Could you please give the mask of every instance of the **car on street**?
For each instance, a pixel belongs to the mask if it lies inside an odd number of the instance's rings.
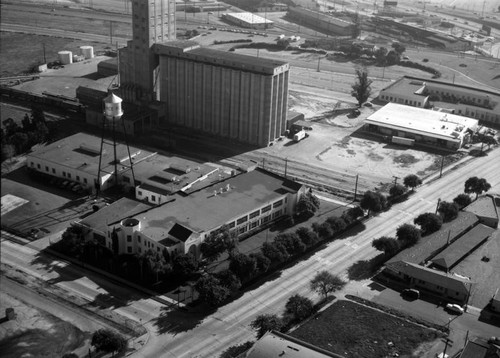
[[[404,289],[402,292],[402,296],[407,298],[415,300],[420,298],[420,293],[418,290],[414,289]]]
[[[457,304],[453,304],[449,303],[446,306],[446,310],[450,312],[458,314],[463,314],[464,312],[464,308]]]

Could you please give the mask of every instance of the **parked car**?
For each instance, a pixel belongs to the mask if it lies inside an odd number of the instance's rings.
[[[415,299],[415,300],[420,298],[420,292],[416,289],[404,289],[402,292],[402,294],[403,296],[411,299]]]
[[[446,306],[446,310],[451,312],[459,314],[463,314],[464,313],[464,309],[459,305],[458,304],[454,304],[448,303]]]

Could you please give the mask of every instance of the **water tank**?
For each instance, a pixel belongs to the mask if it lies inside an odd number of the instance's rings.
[[[92,46],[82,46],[80,47],[81,55],[83,55],[85,59],[90,59],[94,57],[94,51]]]
[[[123,112],[121,108],[122,99],[114,94],[112,93],[103,99],[105,107],[104,112],[105,117],[109,120],[116,120],[120,119],[123,114]]]
[[[73,55],[71,51],[59,51],[58,54],[59,62],[60,60],[61,64],[71,64],[73,60]]]
[[[127,218],[121,221],[122,230],[124,231],[125,235],[133,235],[134,232],[142,230],[141,229],[141,223],[138,219],[132,218]]]

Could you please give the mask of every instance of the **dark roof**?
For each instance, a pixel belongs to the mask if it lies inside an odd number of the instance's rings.
[[[175,223],[173,227],[171,229],[168,234],[173,237],[183,242],[187,242],[186,241],[193,232],[189,229],[177,223]]]
[[[460,358],[485,358],[487,353],[488,353],[489,345],[488,343],[484,341],[479,339],[474,339],[476,340],[469,340],[464,348],[463,352],[460,356]]]
[[[259,57],[218,50],[196,46],[196,43],[192,41],[183,41],[179,42],[171,42],[155,44],[155,52],[160,55],[164,55],[193,61],[197,62],[201,62],[217,66],[232,68],[245,71],[268,74],[274,74],[275,70],[282,66],[286,66],[281,70],[286,70],[290,67],[287,62]]]
[[[456,292],[461,292],[467,294],[469,291],[469,287],[472,283],[470,280],[440,271],[415,264],[402,261],[387,263],[385,267],[398,273],[405,274],[413,278],[452,290]]]
[[[486,195],[479,198],[473,202],[464,209],[465,211],[470,212],[482,218],[496,219],[498,222],[498,214],[494,196]]]
[[[348,27],[356,25],[352,22],[337,18],[327,14],[320,12],[300,7],[289,7],[289,12],[298,14],[309,17],[313,17],[319,21],[323,21],[339,27]]]
[[[463,257],[471,252],[492,234],[495,230],[482,224],[478,224],[478,225],[466,233],[455,241],[439,254],[431,260],[435,266],[448,270],[461,261]]]
[[[450,223],[445,223],[439,231],[427,236],[421,238],[417,244],[400,252],[387,262],[391,262],[404,261],[419,264],[423,263],[431,258],[435,255],[447,244],[448,240],[452,241],[477,223],[478,219],[474,214],[460,211],[458,217]]]

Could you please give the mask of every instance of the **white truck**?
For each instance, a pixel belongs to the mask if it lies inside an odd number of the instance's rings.
[[[307,135],[305,131],[303,130],[300,131],[294,134],[293,139],[293,141],[298,142],[307,137]]]

